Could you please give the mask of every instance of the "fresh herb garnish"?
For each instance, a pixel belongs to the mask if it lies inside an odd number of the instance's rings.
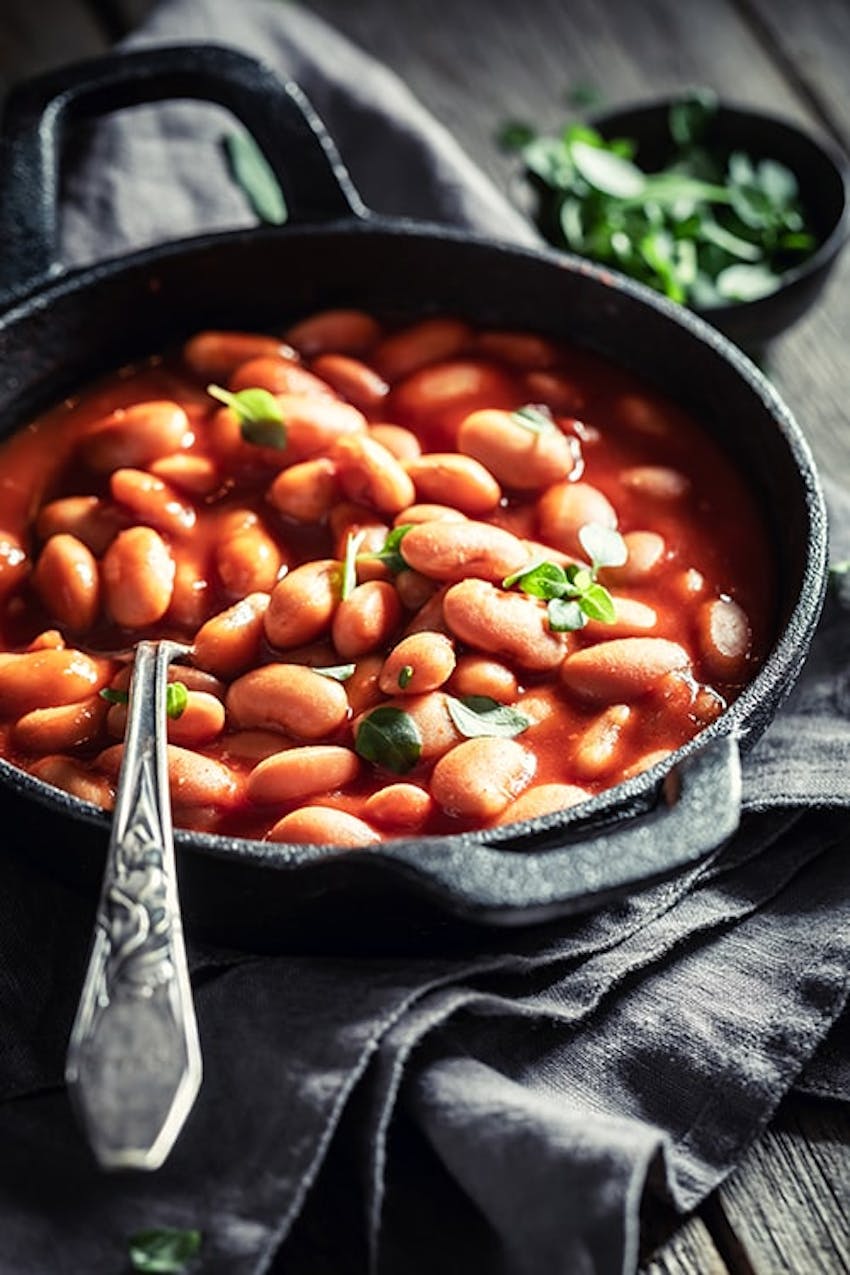
[[[217,385],[211,384],[206,387],[208,393],[234,411],[239,421],[242,438],[251,444],[281,450],[286,447],[286,427],[280,406],[274,396],[267,390],[260,388],[249,388],[233,393]]]
[[[517,710],[484,696],[468,696],[457,698],[446,695],[446,707],[458,732],[467,738],[484,737],[503,737],[512,738],[526,730],[531,724],[530,719]]]
[[[379,551],[363,556],[372,561],[382,562],[394,575],[409,568],[400,552],[400,544],[405,535],[411,530],[415,524],[404,524],[392,529],[388,534],[383,546]]]
[[[406,689],[413,677],[414,673],[414,667],[408,664],[403,666],[399,673],[397,681],[398,685],[401,689]]]
[[[135,1233],[129,1239],[129,1258],[133,1270],[151,1275],[181,1275],[191,1260],[199,1253],[201,1245],[201,1232],[197,1230],[183,1230],[168,1228],[152,1228]]]
[[[509,588],[516,584],[524,593],[546,600],[549,628],[557,632],[574,631],[583,627],[590,619],[610,624],[617,620],[614,602],[608,590],[597,581],[598,571],[604,567],[623,565],[628,555],[627,545],[618,532],[598,524],[587,524],[579,530],[579,540],[591,563],[589,568],[573,562],[565,567],[547,560],[534,562],[502,580],[503,587]]]
[[[357,532],[350,532],[346,538],[340,587],[340,598],[344,601],[350,596],[357,584],[357,576],[356,567],[358,550],[366,535],[364,529]]]
[[[511,417],[514,422],[531,432],[539,434],[557,427],[556,426],[550,409],[544,405],[527,404],[512,412]]]
[[[344,664],[344,665],[320,667],[313,667],[312,671],[325,677],[343,683],[352,677],[356,667],[354,663]]]
[[[569,125],[559,137],[524,134],[515,127],[511,136],[539,197],[538,223],[553,243],[618,268],[678,301],[704,308],[766,296],[780,285],[782,275],[815,249],[817,241],[806,219],[795,176],[786,166],[768,158],[756,161],[740,151],[729,153],[707,149],[705,138],[717,104],[713,93],[698,89],[671,105],[668,120],[670,140],[668,165],[657,172],[644,172],[635,161],[636,144],[629,139],[605,139],[598,131],[580,123]]]
[[[241,187],[257,217],[265,223],[279,226],[287,221],[287,206],[279,184],[267,160],[251,136],[243,132],[233,132],[226,135],[223,140],[227,159],[233,179]]]
[[[415,766],[421,754],[422,740],[418,726],[410,714],[391,706],[382,706],[373,710],[361,719],[355,738],[355,751],[364,759],[397,774],[405,774]]]
[[[188,703],[188,690],[184,683],[176,681],[167,685],[166,692],[166,713],[170,719],[176,720],[181,717]],[[99,691],[99,696],[109,703],[126,705],[129,701],[129,691],[104,688]]]

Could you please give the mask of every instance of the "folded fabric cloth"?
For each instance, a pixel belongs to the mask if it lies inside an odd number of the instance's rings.
[[[88,946],[93,902],[27,863],[27,807],[3,797],[13,849],[0,866],[0,1005],[6,1030],[0,1045],[0,1268],[21,1275],[67,1270],[109,1275],[126,1265],[126,1236],[152,1225],[199,1228],[204,1236],[200,1269],[213,1275],[469,1272],[626,1272],[637,1265],[640,1204],[645,1194],[691,1209],[723,1178],[766,1124],[842,1011],[850,977],[850,863],[846,810],[850,803],[850,611],[833,595],[800,685],[745,764],[745,818],[739,834],[704,863],[587,918],[485,937],[473,954],[439,949],[419,957],[256,956],[192,946],[191,957],[205,1066],[201,1097],[167,1165],[154,1175],[105,1176],[94,1167],[61,1087],[63,1057]],[[172,0],[158,9],[132,44],[198,39],[229,43],[258,55],[301,84],[332,131],[368,204],[383,211],[452,222],[501,237],[532,243],[535,236],[393,75],[306,12],[257,0]],[[74,263],[186,233],[247,222],[248,208],[222,166],[220,113],[179,103],[100,122],[79,139],[65,188],[64,257]],[[836,557],[850,556],[850,497],[830,489]],[[813,1085],[844,1094],[838,1039]]]

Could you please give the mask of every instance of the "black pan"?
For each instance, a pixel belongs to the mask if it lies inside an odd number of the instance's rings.
[[[251,59],[225,48],[184,46],[151,50],[79,64],[20,87],[8,103],[2,149],[0,360],[0,432],[7,433],[93,376],[163,348],[204,327],[277,328],[321,306],[358,306],[395,318],[442,311],[485,324],[540,331],[592,350],[638,373],[688,410],[732,457],[760,499],[773,535],[779,584],[777,642],[754,681],[720,719],[674,755],[675,771],[661,784],[667,764],[561,814],[469,835],[392,842],[357,852],[326,847],[277,845],[179,832],[183,907],[192,931],[259,948],[415,945],[434,929],[537,922],[595,906],[698,860],[733,832],[740,817],[740,749],[749,747],[768,724],[803,664],[822,604],[826,567],[825,509],[809,449],[791,415],[768,382],[742,354],[706,324],[640,286],[561,253],[515,249],[453,229],[375,216],[363,208],[331,143],[300,91]],[[55,260],[58,153],[65,121],[165,98],[206,99],[230,108],[259,142],[283,187],[291,217],[286,227],[197,236],[68,273]],[[50,871],[96,887],[104,854],[107,815],[0,761],[6,826],[27,853],[41,855]]]

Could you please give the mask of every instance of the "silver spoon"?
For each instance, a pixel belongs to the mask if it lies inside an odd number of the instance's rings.
[[[156,1169],[165,1161],[192,1107],[201,1083],[202,1067],[177,891],[166,754],[166,693],[169,663],[190,656],[190,648],[171,641],[144,641],[137,644],[130,690],[123,759],[118,779],[114,815],[89,964],[69,1044],[65,1077],[94,1154],[102,1168]]]

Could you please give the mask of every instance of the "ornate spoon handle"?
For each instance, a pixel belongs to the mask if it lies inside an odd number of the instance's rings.
[[[201,1082],[201,1059],[178,902],[166,756],[166,688],[169,662],[190,652],[188,648],[169,641],[138,643],[130,692],[123,762],[118,781],[115,810],[90,959],[66,1059],[66,1082],[80,1113],[93,1151],[102,1168],[156,1169],[164,1162],[193,1104]]]

